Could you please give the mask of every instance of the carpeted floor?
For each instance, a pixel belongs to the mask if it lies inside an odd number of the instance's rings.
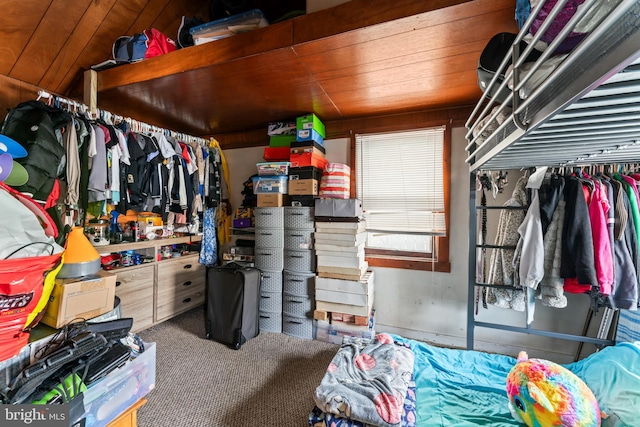
[[[147,395],[148,402],[140,410],[138,416],[138,427],[180,427],[184,426],[221,427],[251,427],[256,426],[301,427],[306,426],[309,413],[314,406],[313,395],[338,347],[337,345],[311,340],[300,339],[283,334],[263,332],[243,345],[240,350],[232,350],[222,344],[204,339],[204,308],[198,308],[139,333],[145,342],[156,342],[157,348],[156,365],[156,389]]]

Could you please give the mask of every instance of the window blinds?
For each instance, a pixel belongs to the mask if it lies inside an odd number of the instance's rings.
[[[356,185],[357,197],[362,201],[368,230],[385,233],[414,233],[436,235],[446,235],[444,198],[443,155],[445,126],[441,127],[407,131],[356,135]]]

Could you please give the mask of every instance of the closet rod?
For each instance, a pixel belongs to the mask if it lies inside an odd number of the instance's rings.
[[[177,139],[184,142],[195,142],[207,147],[213,146],[217,146],[213,137],[209,140],[199,137],[194,136],[148,124],[129,117],[118,115],[99,108],[95,112],[91,112],[89,107],[85,104],[80,102],[62,97],[58,95],[53,94],[41,89],[38,93],[38,101],[42,98],[65,104],[71,107],[79,109],[83,112],[88,112],[93,115],[95,113],[99,117],[112,119],[118,121],[125,121],[134,128],[139,129],[144,132],[159,132]]]
[[[483,206],[479,205],[475,207],[478,210],[526,210],[530,207],[528,206]]]

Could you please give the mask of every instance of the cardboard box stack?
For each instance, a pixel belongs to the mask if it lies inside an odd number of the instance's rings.
[[[366,223],[363,218],[362,205],[358,199],[318,198],[315,204],[315,228],[314,243],[317,259],[317,275],[315,287],[316,309],[313,316],[317,320],[316,339],[332,342],[339,341],[346,335],[370,338],[375,334],[373,309],[374,291],[374,273],[368,270],[368,264],[365,258]]]

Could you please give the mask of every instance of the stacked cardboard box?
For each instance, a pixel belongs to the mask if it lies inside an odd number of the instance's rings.
[[[367,336],[374,333],[373,321],[369,322],[372,315],[374,296],[374,273],[368,270],[368,264],[365,258],[366,224],[362,216],[361,202],[356,199],[316,199],[315,218],[316,231],[314,237],[314,246],[316,250],[318,275],[315,286],[316,308],[314,315],[318,323],[316,331],[316,339],[348,335]],[[346,323],[355,323],[346,327]]]

